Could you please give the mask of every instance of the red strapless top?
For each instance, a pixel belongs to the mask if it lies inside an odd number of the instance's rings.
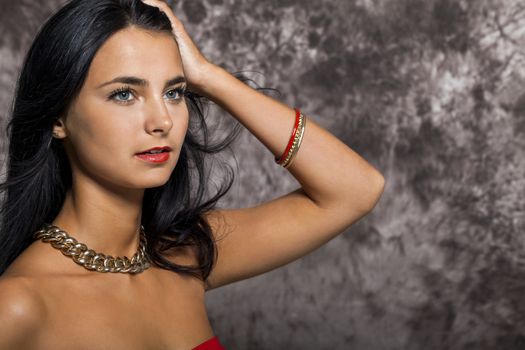
[[[226,350],[221,344],[217,336],[215,336],[210,339],[202,343],[196,347],[191,350]]]

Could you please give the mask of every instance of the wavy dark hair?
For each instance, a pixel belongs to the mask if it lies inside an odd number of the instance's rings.
[[[163,12],[138,0],[71,0],[47,21],[38,33],[27,54],[18,80],[7,130],[9,143],[6,181],[0,184],[0,190],[4,195],[1,208],[0,237],[0,275],[34,240],[32,234],[57,216],[72,182],[70,164],[60,140],[52,138],[52,126],[59,116],[64,114],[84,83],[90,65],[97,51],[110,36],[126,27],[133,26],[154,31],[172,33],[171,23]],[[216,242],[212,235],[211,228],[203,214],[215,207],[220,198],[228,192],[234,180],[232,167],[223,162],[228,175],[213,197],[208,195],[209,170],[206,156],[222,151],[229,146],[239,133],[241,124],[237,122],[231,132],[221,142],[211,143],[205,112],[210,100],[190,91],[185,96],[190,115],[190,122],[177,164],[166,185],[145,190],[142,212],[142,223],[147,234],[148,246],[147,250],[153,264],[165,269],[193,276],[206,281],[217,258]],[[171,262],[165,254],[183,247],[195,247],[198,266],[177,265]],[[243,74],[233,73],[243,82],[250,81]]]

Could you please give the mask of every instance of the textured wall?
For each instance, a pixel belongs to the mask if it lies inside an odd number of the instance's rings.
[[[209,315],[216,333],[229,349],[525,349],[525,237],[525,94],[522,89],[525,80],[524,57],[525,7],[521,1],[470,0],[266,0],[188,0],[177,1],[176,12],[185,21],[188,30],[209,59],[230,69],[259,71],[250,75],[260,84],[280,89],[282,100],[297,106],[380,169],[387,177],[387,189],[373,213],[314,253],[276,271],[208,292]],[[287,172],[274,164],[272,154],[245,130],[233,150],[239,165],[236,182],[224,205],[234,207],[253,205],[293,190],[298,184]],[[0,111],[4,120],[16,75],[33,31],[60,1],[0,1],[9,5],[0,14]]]

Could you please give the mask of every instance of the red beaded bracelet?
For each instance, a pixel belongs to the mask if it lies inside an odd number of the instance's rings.
[[[281,157],[275,157],[275,161],[280,165],[284,162],[288,155],[290,151],[293,144],[294,139],[295,139],[299,124],[301,114],[300,109],[296,107],[296,108],[293,109],[296,111],[296,117],[293,131],[287,146],[284,152]]]

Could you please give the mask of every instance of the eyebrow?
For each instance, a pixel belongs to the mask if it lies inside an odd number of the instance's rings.
[[[149,82],[146,80],[138,77],[132,76],[119,76],[98,86],[97,89],[104,87],[104,86],[116,83],[122,83],[132,85],[145,86],[149,86]],[[180,83],[186,82],[186,79],[180,75],[166,81],[164,88]]]

